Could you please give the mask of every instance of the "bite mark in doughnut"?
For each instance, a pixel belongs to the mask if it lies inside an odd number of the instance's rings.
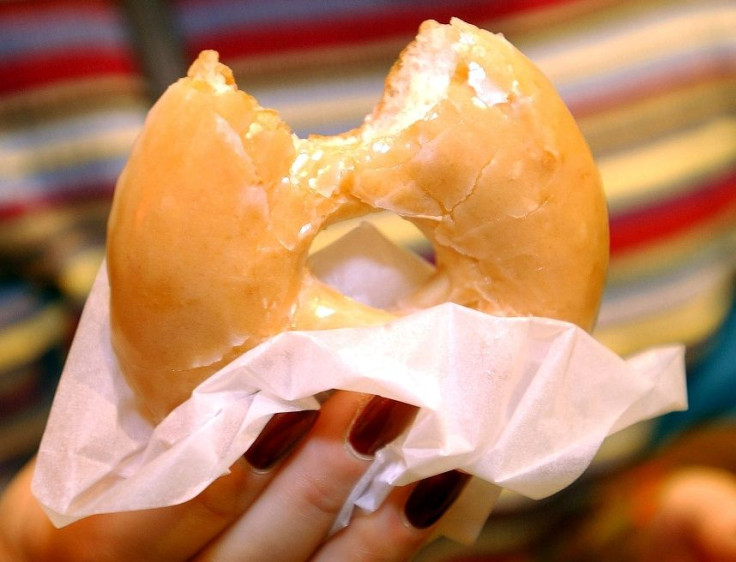
[[[338,136],[297,139],[275,111],[260,107],[256,100],[236,87],[231,73],[211,50],[202,52],[185,77],[171,86],[151,110],[117,186],[109,224],[107,256],[113,345],[121,370],[155,421],[186,399],[196,385],[238,355],[280,332],[380,324],[411,311],[450,301],[494,315],[553,317],[591,329],[599,306],[608,258],[607,213],[599,176],[589,150],[570,113],[543,74],[503,38],[455,19],[446,26],[428,20],[391,70],[382,99],[360,127]],[[365,306],[327,286],[310,274],[307,258],[314,237],[329,224],[378,210],[388,210],[415,224],[434,247],[437,269],[430,281],[395,310],[385,311]]]

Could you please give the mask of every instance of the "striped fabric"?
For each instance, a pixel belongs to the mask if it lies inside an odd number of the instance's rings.
[[[115,1],[38,0],[0,2],[0,233],[0,461],[34,452],[44,424],[50,399],[80,309],[104,251],[105,223],[115,182],[150,104],[144,93],[145,82],[138,71],[123,18]]]
[[[141,124],[149,103],[143,94],[144,83],[136,69],[123,20],[114,3],[101,1],[88,2],[68,1],[7,2],[0,4],[0,135],[0,257],[19,271],[53,284],[80,304],[89,288],[89,272],[99,261],[107,210],[114,184]]]
[[[619,353],[628,354],[644,347],[674,341],[686,342],[691,352],[694,395],[708,401],[707,369],[695,362],[708,351],[733,302],[736,265],[736,33],[736,4],[731,0],[319,0],[175,0],[143,3],[96,0],[15,0],[0,3],[0,336],[0,460],[34,449],[49,395],[77,315],[103,251],[105,220],[114,183],[151,102],[146,88],[172,73],[163,63],[173,53],[190,62],[202,48],[215,49],[234,70],[239,84],[266,106],[275,107],[299,135],[339,133],[357,125],[378,99],[391,64],[425,18],[447,21],[452,15],[505,35],[548,74],[577,119],[600,165],[611,213],[611,269],[596,336]],[[377,217],[377,225],[391,237],[425,255],[430,246],[406,223],[389,215]],[[735,391],[733,385],[717,393],[719,408],[701,405],[692,411],[716,416]],[[153,26],[144,32],[126,27],[126,8],[139,26]],[[722,349],[736,334],[731,326],[718,341]],[[729,373],[721,362],[716,370],[721,383]],[[134,54],[138,48],[146,49],[141,67]],[[161,22],[144,8],[156,5]],[[144,80],[142,67],[156,74]],[[341,232],[339,227],[319,243]]]
[[[114,6],[106,2],[68,2],[13,2],[0,4],[0,70],[4,79],[0,83],[0,115],[2,119],[2,136],[0,140],[0,217],[7,220],[41,207],[108,196],[133,138],[141,124],[141,114],[145,107],[140,97],[141,83],[128,47],[124,26]]]

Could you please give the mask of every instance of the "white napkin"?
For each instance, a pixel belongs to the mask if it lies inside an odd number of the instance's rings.
[[[451,469],[461,469],[477,477],[453,508],[448,533],[457,540],[472,541],[490,512],[501,487],[534,498],[543,498],[569,485],[586,469],[605,437],[632,424],[687,405],[683,346],[656,348],[624,361],[573,324],[542,318],[500,318],[448,303],[404,317],[384,326],[280,334],[241,356],[202,383],[190,398],[154,428],[135,409],[132,394],[118,371],[109,340],[108,280],[103,265],[87,303],[56,396],[38,455],[32,490],[57,527],[93,514],[160,507],[188,501],[221,475],[244,453],[274,412],[320,407],[314,396],[329,389],[342,389],[385,396],[421,407],[413,426],[380,453],[349,499],[335,528],[347,524],[354,506],[375,510],[391,488]],[[388,289],[398,299],[431,272],[422,261],[387,241],[371,227],[364,225],[314,258],[314,269],[337,284],[360,280],[359,292],[374,292],[384,305]],[[371,303],[370,293],[360,298]]]

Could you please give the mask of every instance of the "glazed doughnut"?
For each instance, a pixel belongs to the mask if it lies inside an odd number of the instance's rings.
[[[109,276],[112,341],[120,368],[153,419],[160,419],[187,397],[196,385],[240,354],[280,332],[380,324],[415,310],[450,301],[494,315],[552,317],[591,329],[598,310],[608,259],[607,213],[599,175],[587,145],[567,109],[544,74],[503,38],[455,19],[447,26],[428,20],[389,72],[383,97],[361,126],[338,136],[296,137],[275,111],[260,107],[255,99],[237,88],[231,72],[213,51],[202,52],[185,77],[172,85],[152,108],[116,188],[108,232],[107,263]],[[364,306],[317,280],[308,269],[308,253],[317,234],[330,224],[379,210],[390,211],[415,224],[434,246],[437,273],[397,310],[385,311]]]

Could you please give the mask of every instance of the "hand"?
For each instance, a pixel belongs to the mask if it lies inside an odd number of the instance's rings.
[[[416,553],[431,536],[437,520],[460,492],[468,476],[454,471],[409,487],[395,489],[381,508],[370,514],[357,514],[347,528],[329,537],[328,533],[340,508],[377,449],[397,436],[412,419],[415,408],[382,398],[339,392],[327,399],[318,415],[309,413],[275,415],[241,461],[197,497],[181,505],[152,510],[92,516],[60,529],[53,527],[30,492],[33,461],[17,476],[0,502],[0,559],[5,551],[12,560],[138,561],[217,560],[406,560]]]
[[[646,532],[643,560],[647,561],[694,562],[723,562],[736,560],[736,476],[729,471],[708,467],[690,467],[676,470],[662,485],[657,512]]]

